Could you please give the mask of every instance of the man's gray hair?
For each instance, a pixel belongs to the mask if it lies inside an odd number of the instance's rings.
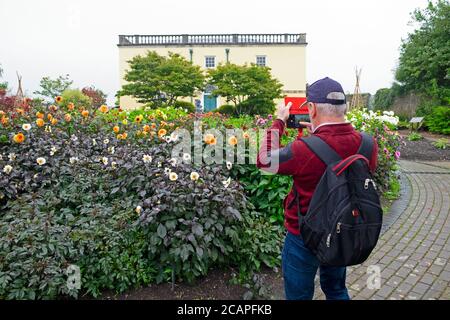
[[[342,117],[346,114],[347,110],[347,106],[346,104],[338,105],[334,105],[326,103],[317,103],[316,105],[318,110],[321,115],[332,117]],[[343,93],[339,92],[330,92],[327,97],[328,99],[341,100],[345,100],[345,96]]]
[[[339,117],[343,117],[346,113],[347,109],[347,105],[345,104],[340,105],[324,104],[318,104],[320,103],[316,104],[318,110],[321,115],[338,118]]]

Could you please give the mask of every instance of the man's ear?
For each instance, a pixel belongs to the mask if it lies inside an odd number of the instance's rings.
[[[311,118],[316,118],[317,114],[317,110],[316,105],[315,103],[310,103],[308,107],[309,109]]]

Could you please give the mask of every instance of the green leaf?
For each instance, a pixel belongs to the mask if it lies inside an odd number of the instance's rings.
[[[192,226],[192,232],[196,235],[200,237],[203,236],[203,228],[200,224],[196,224]]]
[[[163,224],[159,224],[158,228],[157,229],[157,233],[160,238],[164,238],[166,236],[167,232],[166,228]]]

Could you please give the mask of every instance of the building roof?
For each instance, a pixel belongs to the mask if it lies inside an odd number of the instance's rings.
[[[306,34],[292,34],[287,33],[283,34],[197,34],[193,35],[189,34],[169,35],[119,35],[118,47],[127,46],[180,46],[185,45],[189,46],[198,45],[277,45],[281,44],[298,45],[306,45]]]

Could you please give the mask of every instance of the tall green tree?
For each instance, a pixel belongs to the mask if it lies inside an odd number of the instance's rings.
[[[448,0],[438,0],[434,2],[429,1],[428,5],[424,10],[417,9],[412,13],[413,21],[418,27],[403,41],[400,52],[399,66],[396,71],[396,79],[404,86],[407,91],[414,91],[425,94],[428,96],[442,101],[450,98],[450,4]]]
[[[394,99],[393,90],[389,88],[382,88],[377,91],[374,97],[374,101],[373,105],[374,109],[379,110],[385,110],[389,109],[392,105],[394,101]]]
[[[118,93],[118,96],[131,96],[135,98],[141,103],[150,103],[155,107],[159,106],[164,102],[171,106],[178,98],[193,96],[195,92],[203,89],[205,78],[199,66],[194,65],[183,57],[177,54],[171,53],[166,57],[160,55],[153,51],[149,51],[146,56],[137,56],[128,61],[130,69],[126,73],[124,78],[127,82]]]
[[[67,74],[64,76],[60,76],[56,79],[52,79],[49,77],[43,77],[40,82],[40,90],[35,91],[34,94],[40,95],[46,98],[51,101],[57,96],[61,96],[64,91],[70,88],[73,83],[73,81],[69,79],[69,75]]]
[[[245,113],[250,114],[254,114],[258,113],[262,114],[272,112],[275,105],[273,100],[282,97],[282,84],[271,75],[270,68],[266,67],[258,66],[254,64],[241,66],[234,64],[229,63],[220,65],[215,69],[208,70],[209,80],[209,84],[217,88],[211,94],[225,97],[227,101],[233,103],[238,114]]]

